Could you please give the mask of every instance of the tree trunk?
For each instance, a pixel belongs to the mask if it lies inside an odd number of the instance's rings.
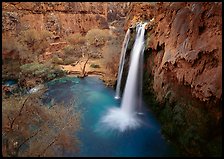
[[[86,61],[85,62],[83,67],[82,72],[81,78],[83,78],[87,76],[86,71],[85,72],[86,65],[88,62],[90,58],[90,56],[88,56]]]

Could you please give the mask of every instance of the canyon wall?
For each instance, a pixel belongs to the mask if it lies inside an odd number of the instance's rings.
[[[153,18],[155,19],[148,24],[147,42],[146,47],[159,52],[154,59],[147,59],[150,60],[154,60],[155,65],[152,69],[154,76],[154,84],[153,88],[158,94],[158,100],[162,100],[166,92],[165,84],[170,80],[173,80],[180,84],[190,88],[192,96],[201,100],[202,101],[218,101],[221,99],[222,91],[222,7],[221,3],[187,3],[183,2],[179,3],[134,3],[129,14],[125,29],[140,20],[148,21]],[[169,75],[169,79],[166,79],[166,76]]]
[[[67,35],[73,33],[85,33],[89,30],[93,28],[97,28],[104,29],[108,28],[107,17],[107,3],[93,3],[89,2],[85,3],[59,2],[14,2],[8,3],[2,2],[3,12],[2,18],[3,29],[3,33],[8,33],[17,34],[21,30],[29,29],[30,28],[38,30],[43,30],[45,29],[50,31],[59,36]]]
[[[129,12],[126,17],[125,30],[129,27],[134,27],[138,21],[148,21],[146,37],[145,64],[144,92],[153,92],[156,101],[160,103],[153,109],[157,111],[162,122],[162,130],[170,137],[175,139],[187,153],[195,156],[212,155],[211,147],[216,147],[216,153],[221,146],[207,146],[211,143],[214,143],[213,139],[217,141],[217,136],[221,136],[222,106],[221,107],[222,99],[222,2],[155,2],[146,2],[142,3],[132,3]],[[149,104],[152,109],[153,105],[152,99]],[[195,137],[189,137],[193,133]],[[150,97],[146,96],[146,100]]]
[[[55,36],[59,36],[61,37],[66,36],[72,33],[85,33],[94,28],[105,29],[109,29],[108,21],[113,21],[120,18],[125,16],[127,10],[130,4],[131,3],[109,2],[111,3],[103,2],[2,2],[2,28],[3,36],[9,36],[16,35],[22,30],[30,29],[43,30],[47,30],[52,32]]]

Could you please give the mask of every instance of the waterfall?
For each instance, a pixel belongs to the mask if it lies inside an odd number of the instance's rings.
[[[142,114],[141,110],[142,102],[142,90],[143,76],[143,71],[144,57],[144,51],[145,47],[143,45],[142,51],[140,55],[139,68],[139,77],[138,75],[139,79],[139,83],[138,90],[139,94],[138,99],[138,108],[137,110],[138,114]]]
[[[121,105],[121,109],[122,109],[131,113],[135,111],[136,107],[137,106],[138,106],[139,97],[141,98],[139,94],[140,94],[138,90],[140,89],[140,90],[142,89],[138,87],[139,83],[138,83],[140,80],[142,75],[140,75],[139,67],[140,68],[142,68],[142,66],[140,66],[140,61],[142,61],[141,54],[143,57],[144,47],[144,36],[145,30],[144,28],[145,24],[141,25],[142,24],[138,24],[136,30],[137,28],[137,32],[134,45],[132,50],[131,57],[131,61],[127,79],[126,83],[122,100]]]
[[[136,27],[136,35],[134,44],[133,48],[131,52],[130,63],[129,70],[121,103],[121,107],[119,108],[111,108],[107,113],[102,119],[101,122],[105,129],[114,130],[118,130],[122,132],[129,129],[134,129],[140,126],[141,122],[138,115],[141,107],[142,97],[142,86],[143,64],[144,50],[145,46],[144,45],[144,41],[145,27],[146,23],[142,24],[138,24]],[[122,75],[122,71],[124,70],[119,69],[119,73],[121,77]],[[122,53],[121,61],[125,59],[122,59],[124,55]],[[122,62],[119,63],[122,64]]]
[[[122,46],[121,54],[120,59],[119,65],[118,76],[117,80],[116,91],[115,98],[118,99],[120,98],[120,88],[121,82],[123,71],[124,64],[125,60],[125,57],[127,48],[130,38],[130,29],[128,29],[125,36]]]

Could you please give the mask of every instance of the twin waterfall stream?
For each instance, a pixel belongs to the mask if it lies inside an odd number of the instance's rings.
[[[111,108],[103,118],[102,117],[101,123],[105,125],[105,129],[106,128],[113,130],[118,130],[122,132],[129,129],[135,129],[141,125],[141,120],[137,117],[141,114],[142,94],[142,85],[143,67],[144,49],[145,47],[144,42],[145,26],[147,23],[142,24],[138,24],[136,27],[136,35],[134,45],[131,52],[130,63],[129,70],[127,78],[123,95],[122,94],[121,107],[119,108]],[[127,33],[126,33],[122,48],[120,62],[117,83],[115,99],[120,99],[120,92],[121,82],[125,60],[126,51],[127,49],[128,43],[130,39],[130,29],[128,29]]]
[[[93,157],[110,156],[114,157],[118,156],[127,157],[137,156],[141,157],[148,156],[153,157],[158,156],[175,156],[176,152],[173,149],[164,139],[162,135],[160,126],[156,119],[142,99],[142,85],[144,50],[145,46],[144,45],[145,24],[138,24],[136,27],[136,31],[131,29],[127,31],[123,44],[120,61],[119,71],[116,91],[108,87],[97,77],[87,77],[83,78],[69,77],[60,78],[49,82],[48,87],[44,100],[45,103],[51,103],[52,99],[56,102],[68,102],[72,99],[74,99],[74,110],[83,114],[80,120],[81,129],[76,134],[80,142],[80,151],[72,151],[72,152],[65,150],[64,156],[79,157]],[[124,63],[126,67],[126,63],[129,65],[128,72],[126,82],[124,79]],[[134,44],[130,44],[130,37],[133,30],[135,35]],[[121,91],[121,80],[123,80],[125,84],[124,90]],[[128,45],[132,47],[129,57],[129,50],[126,52]]]

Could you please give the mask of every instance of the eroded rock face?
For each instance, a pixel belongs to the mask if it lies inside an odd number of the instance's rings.
[[[107,16],[108,22],[111,22],[115,20],[122,20],[120,19],[125,18],[128,13],[129,10],[131,5],[131,2],[124,3],[112,2],[108,2],[108,12]]]
[[[108,29],[107,16],[107,3],[96,3],[86,2],[84,3],[60,2],[8,2],[2,2],[3,14],[3,18],[2,22],[3,28],[3,34],[12,34],[16,35],[20,30],[28,29],[30,28],[38,30],[42,30],[46,29],[52,32],[56,35],[62,36],[67,35],[71,33],[85,33],[89,30],[93,28]]]
[[[222,91],[222,28],[222,3],[201,3],[203,2],[191,3],[182,2],[166,3],[159,2],[157,3],[133,3],[129,16],[127,18],[126,28],[141,20],[148,21],[153,18],[155,19],[148,24],[147,47],[157,51],[158,52],[161,48],[163,51],[155,55],[155,59],[148,59],[150,60],[154,60],[155,64],[152,69],[151,69],[154,75],[154,84],[153,88],[157,95],[158,100],[162,101],[166,94],[165,86],[172,80],[191,89],[191,95],[202,101],[211,101],[215,102],[221,99]],[[171,79],[167,80],[168,75]]]
[[[136,25],[140,21],[148,21],[146,34],[145,69],[144,85],[143,92],[150,107],[156,114],[161,123],[163,134],[176,143],[183,153],[189,156],[217,156],[221,155],[221,151],[222,143],[220,142],[222,137],[221,125],[222,121],[222,25],[222,3],[204,2],[191,3],[185,2],[179,2],[169,3],[157,2],[155,3],[133,3],[126,20],[125,30]]]
[[[124,21],[124,19],[131,3],[115,2],[75,2],[77,3],[69,2],[3,2],[2,5],[3,14],[2,17],[2,26],[3,36],[15,36],[22,30],[30,29],[43,30],[45,29],[51,32],[56,36],[64,37],[72,33],[85,33],[94,28],[105,29],[109,29],[109,22],[118,21]]]

